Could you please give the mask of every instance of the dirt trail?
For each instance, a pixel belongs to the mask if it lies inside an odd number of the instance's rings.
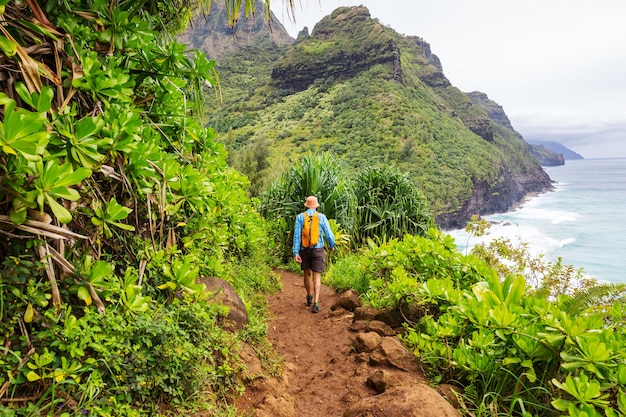
[[[289,416],[294,411],[296,416],[342,416],[351,404],[360,399],[373,395],[374,391],[366,385],[368,374],[365,364],[356,360],[351,348],[356,335],[349,330],[353,314],[340,308],[335,311],[330,309],[337,296],[334,290],[322,285],[320,300],[321,312],[314,314],[306,304],[302,275],[281,271],[283,290],[270,296],[269,303],[271,314],[268,324],[270,340],[277,354],[283,357],[284,379],[277,383],[261,379],[253,381],[236,405],[242,415],[270,415],[262,410],[254,414],[256,408],[267,409],[268,402],[276,403],[269,407],[275,415]]]

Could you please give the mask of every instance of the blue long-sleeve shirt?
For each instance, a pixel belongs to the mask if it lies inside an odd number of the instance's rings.
[[[318,213],[320,233],[319,234],[320,238],[318,242],[313,248],[320,248],[324,247],[326,239],[330,248],[335,248],[335,240],[327,218],[324,214]],[[298,255],[301,249],[302,230],[304,222],[304,214],[300,213],[296,217],[294,229],[293,250],[294,257]],[[314,209],[309,209],[305,211],[309,215],[311,215],[317,211]]]

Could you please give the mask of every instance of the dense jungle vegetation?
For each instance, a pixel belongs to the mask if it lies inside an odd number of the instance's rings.
[[[441,171],[441,184],[415,183],[401,168],[347,164],[338,155],[359,156],[348,139],[341,152],[294,145],[292,134],[299,129],[291,112],[310,118],[309,107],[298,108],[299,101],[283,103],[275,93],[254,92],[254,100],[275,100],[282,112],[266,116],[290,131],[279,151],[296,154],[290,167],[277,173],[273,182],[249,197],[250,180],[227,165],[227,152],[212,130],[204,128],[202,86],[216,86],[215,64],[197,51],[191,58],[169,35],[183,28],[197,2],[103,1],[0,1],[0,78],[3,82],[0,97],[0,236],[0,415],[5,416],[124,416],[185,415],[204,410],[216,416],[237,414],[230,401],[243,390],[239,349],[244,342],[256,346],[269,372],[276,371],[266,340],[264,293],[275,290],[278,282],[271,268],[288,258],[293,217],[308,194],[318,195],[340,245],[326,279],[338,289],[357,288],[366,302],[378,308],[401,308],[410,314],[403,340],[430,369],[433,383],[451,382],[465,388],[461,413],[480,416],[626,416],[626,371],[623,288],[583,280],[580,271],[529,257],[525,250],[500,241],[466,255],[459,253],[450,237],[437,230],[426,192],[459,186],[448,182],[452,171]],[[427,136],[428,148],[408,146],[407,153],[428,154],[438,147],[462,154],[463,146],[486,146],[477,140],[464,145],[449,127],[459,122],[437,113],[431,105],[388,116],[388,129]],[[343,98],[356,93],[372,109],[383,81],[369,82],[367,70],[348,88],[330,83],[302,91],[298,97],[317,102],[321,115],[342,104]],[[249,324],[234,332],[222,328],[226,311],[199,282],[202,277],[220,277],[232,284],[249,309]],[[377,130],[363,114],[338,115],[322,136],[330,140],[340,128],[349,136],[353,123]],[[463,157],[443,154],[451,159],[432,170],[465,163]],[[437,120],[433,131],[420,131],[419,118]],[[484,233],[487,225],[477,220],[468,226],[477,234]],[[384,107],[403,106],[401,90]],[[266,158],[258,158],[257,170],[263,171]],[[368,156],[385,163],[386,154]],[[470,172],[482,169],[475,159]],[[263,155],[262,146],[249,157]],[[232,120],[242,116],[233,109]]]

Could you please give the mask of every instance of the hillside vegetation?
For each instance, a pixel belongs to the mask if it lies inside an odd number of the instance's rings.
[[[483,109],[473,104],[467,96],[449,83],[428,44],[419,38],[402,36],[370,17],[366,8],[339,8],[318,23],[311,36],[300,36],[271,67],[271,78],[266,78],[270,68],[267,62],[254,68],[258,85],[223,97],[227,105],[221,111],[210,115],[208,125],[214,128],[231,153],[231,161],[243,172],[256,178],[252,183],[252,194],[258,194],[288,166],[308,152],[332,152],[351,171],[358,167],[393,166],[409,174],[414,182],[425,194],[443,227],[463,226],[471,214],[506,210],[530,191],[540,191],[550,187],[550,181],[528,150],[528,144],[512,131],[492,122]],[[250,160],[241,155],[266,153],[266,168],[261,176],[236,161]],[[226,70],[220,73],[223,81],[235,75]],[[264,56],[259,48],[256,58]]]

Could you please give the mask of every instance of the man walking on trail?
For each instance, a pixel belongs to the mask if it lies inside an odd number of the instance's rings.
[[[319,301],[319,297],[321,286],[321,274],[324,272],[326,264],[326,256],[324,248],[325,243],[324,239],[328,240],[329,250],[334,250],[335,246],[334,236],[330,228],[328,220],[325,215],[316,211],[319,206],[317,197],[313,196],[308,196],[304,205],[307,209],[306,211],[297,215],[296,218],[294,231],[293,250],[296,262],[300,264],[301,268],[304,272],[304,285],[307,293],[306,300],[307,306],[311,306],[311,312],[316,313],[320,312]]]

